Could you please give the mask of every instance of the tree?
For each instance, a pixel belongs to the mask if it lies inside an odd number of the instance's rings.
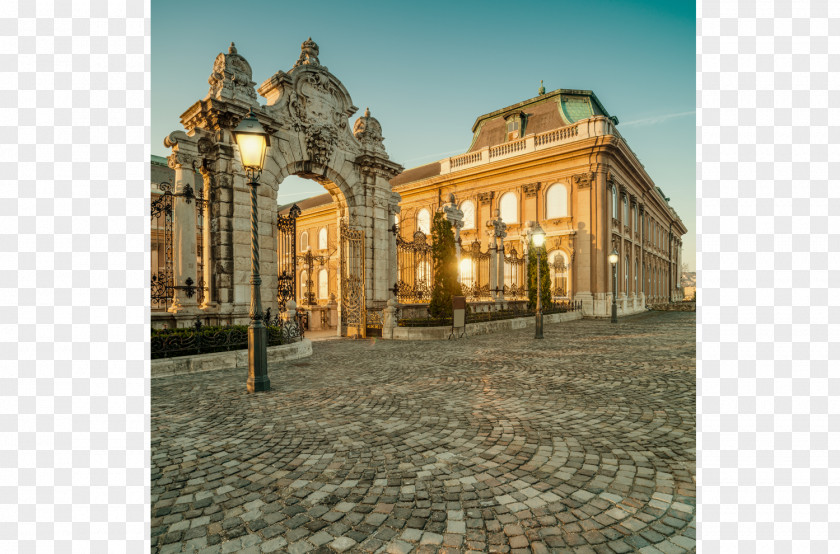
[[[528,249],[528,264],[527,268],[528,290],[528,309],[536,309],[537,287],[537,271],[536,267],[538,250],[540,254],[540,287],[542,307],[545,308],[551,304],[552,295],[551,290],[551,282],[545,246],[538,249],[533,246]]]
[[[434,280],[431,301],[429,307],[429,312],[432,317],[451,317],[453,313],[452,306],[452,297],[462,295],[462,290],[458,278],[458,273],[454,234],[450,224],[443,213],[439,212],[434,215],[432,230],[432,252],[434,268]]]

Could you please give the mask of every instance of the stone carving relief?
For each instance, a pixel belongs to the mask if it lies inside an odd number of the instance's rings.
[[[594,173],[589,172],[576,175],[573,178],[574,182],[578,185],[579,188],[586,188],[590,187],[594,178]]]
[[[257,105],[254,87],[256,83],[252,81],[252,70],[246,59],[237,53],[234,43],[232,41],[227,54],[221,53],[215,59],[212,72],[208,80],[210,87],[208,91],[208,97],[229,100],[240,100],[252,105]]]
[[[489,191],[487,192],[482,192],[477,195],[478,199],[481,204],[487,204],[491,203],[494,196],[494,191]]]
[[[539,182],[533,183],[523,185],[522,189],[524,194],[526,198],[528,197],[532,197],[536,196],[537,192],[540,190],[541,186]]]
[[[295,68],[301,65],[305,65],[320,66],[320,63],[318,59],[319,48],[315,42],[310,37],[301,44],[301,53],[299,58],[292,68]]]

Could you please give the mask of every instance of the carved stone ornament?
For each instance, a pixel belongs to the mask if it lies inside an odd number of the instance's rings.
[[[292,68],[302,65],[320,66],[320,63],[318,59],[319,49],[318,45],[309,37],[308,39],[301,44],[301,53],[299,58]]]
[[[586,188],[590,187],[594,178],[594,174],[591,172],[576,175],[573,177],[574,181],[578,186],[580,188]]]
[[[488,221],[487,223],[488,227],[493,227],[493,236],[500,238],[503,238],[507,236],[507,231],[506,233],[507,226],[500,216],[500,210],[496,209],[494,212],[494,219]]]
[[[333,148],[336,138],[336,132],[330,127],[326,126],[312,125],[306,131],[306,146],[309,159],[314,162],[321,165],[327,165],[332,153]]]
[[[463,211],[458,208],[455,202],[455,198],[454,194],[450,193],[449,198],[449,204],[445,205],[443,209],[445,215],[450,224],[458,228],[463,227]]]
[[[256,105],[256,92],[254,88],[256,84],[252,79],[252,68],[245,58],[238,54],[237,49],[232,41],[227,54],[221,52],[215,59],[212,72],[208,80],[210,87],[207,96],[221,100],[239,100],[251,105]]]
[[[173,151],[167,159],[168,161],[168,165],[171,169],[186,168],[196,168],[199,164],[199,158],[193,155],[179,151]]]
[[[494,196],[494,191],[489,191],[487,192],[482,192],[477,195],[480,204],[487,204],[491,203]]]
[[[366,108],[364,115],[357,119],[353,127],[353,135],[362,145],[365,150],[372,151],[381,156],[387,157],[383,143],[384,139],[381,126],[377,119],[373,118],[370,114],[369,108]]]
[[[533,197],[537,194],[541,187],[540,183],[538,182],[536,183],[532,183],[523,185],[522,189],[524,194],[526,198],[529,197]]]

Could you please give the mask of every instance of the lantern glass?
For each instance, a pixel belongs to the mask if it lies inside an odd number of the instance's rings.
[[[533,233],[532,238],[534,244],[536,248],[542,247],[545,241],[545,233],[541,231],[536,231],[538,232]]]
[[[237,133],[236,140],[239,147],[243,167],[262,169],[266,150],[266,141],[264,136],[259,134],[243,133]]]
[[[614,249],[611,254],[608,257],[609,263],[613,265],[617,264],[618,258],[618,254]]]

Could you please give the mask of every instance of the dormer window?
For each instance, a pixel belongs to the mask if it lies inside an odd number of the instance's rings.
[[[509,117],[506,121],[506,131],[507,141],[510,141],[518,139],[522,136],[522,129],[524,121],[523,113],[520,113]]]

